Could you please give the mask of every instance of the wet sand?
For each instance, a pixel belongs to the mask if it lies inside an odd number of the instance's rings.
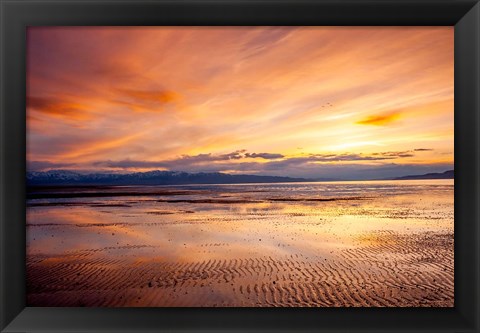
[[[208,186],[151,188],[95,188],[101,195],[61,196],[56,189],[44,190],[43,196],[29,199],[27,215],[27,302],[29,306],[93,306],[112,307],[135,306],[143,307],[178,306],[380,307],[451,307],[454,303],[454,282],[453,181],[404,181],[398,182],[330,183]]]

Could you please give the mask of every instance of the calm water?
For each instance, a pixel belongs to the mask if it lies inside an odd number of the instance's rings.
[[[39,198],[28,200],[27,223],[27,235],[28,253],[52,255],[81,250],[109,247],[120,250],[124,246],[145,246],[138,251],[147,256],[152,255],[181,260],[196,257],[217,257],[290,253],[317,254],[350,246],[356,237],[378,230],[392,230],[403,233],[444,230],[453,233],[453,215],[454,209],[453,180],[418,180],[414,181],[384,181],[305,183],[163,186],[142,187],[132,186],[101,188],[50,189],[36,190]],[[75,193],[75,197],[62,197],[62,193]],[[216,249],[205,249],[212,244],[217,244]],[[146,246],[155,246],[154,251]]]

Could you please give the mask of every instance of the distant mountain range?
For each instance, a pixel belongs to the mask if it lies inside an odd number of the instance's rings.
[[[442,173],[429,173],[421,175],[409,175],[401,177],[393,178],[396,180],[406,180],[427,179],[454,179],[454,170],[449,170]]]
[[[274,176],[240,175],[233,175],[221,173],[193,173],[169,171],[157,171],[141,172],[125,174],[111,174],[103,173],[83,174],[65,170],[53,170],[44,172],[27,172],[27,185],[31,186],[40,185],[170,185],[193,184],[219,184],[242,183],[268,183],[291,182],[302,182],[311,180],[303,178],[297,178]]]
[[[314,179],[272,176],[246,175],[248,174],[234,175],[216,172],[214,173],[192,173],[172,171],[158,171],[140,172],[124,174],[98,173],[84,174],[66,170],[51,170],[44,172],[27,172],[27,185],[31,186],[52,185],[172,185],[195,184],[230,184],[253,183],[307,182],[312,181],[325,181],[342,180],[340,179]],[[442,173],[431,173],[420,175],[410,175],[401,177],[393,178],[395,180],[435,179],[454,179],[454,170],[449,170]]]

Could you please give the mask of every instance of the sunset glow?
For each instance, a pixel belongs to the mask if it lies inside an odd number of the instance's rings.
[[[215,172],[319,178],[366,179],[443,171],[454,168],[454,145],[453,27],[34,27],[27,30],[27,158],[29,171],[60,169],[84,172],[130,172],[156,170],[168,170],[194,172]]]

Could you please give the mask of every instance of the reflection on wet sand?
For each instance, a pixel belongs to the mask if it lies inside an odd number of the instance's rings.
[[[355,306],[453,306],[453,180],[433,180],[429,181],[401,181],[181,186],[171,187],[39,188],[30,190],[27,215],[27,277],[29,306]]]

